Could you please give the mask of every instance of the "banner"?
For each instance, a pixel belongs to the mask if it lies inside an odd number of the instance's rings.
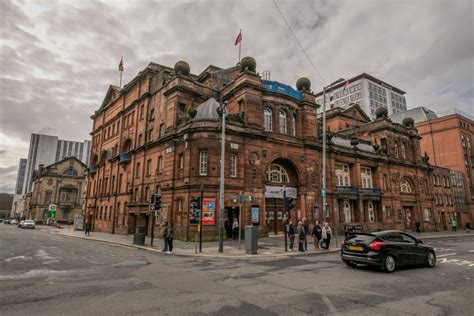
[[[266,198],[283,198],[283,193],[285,190],[286,194],[286,197],[297,198],[297,188],[293,187],[270,186],[269,186],[266,186],[266,190],[265,195]]]

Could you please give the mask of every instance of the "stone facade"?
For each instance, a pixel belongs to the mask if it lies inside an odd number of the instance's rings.
[[[70,157],[48,166],[40,165],[39,170],[34,171],[33,180],[33,191],[26,197],[28,208],[26,218],[35,220],[38,223],[46,223],[48,214],[48,208],[50,204],[56,204],[57,208],[55,222],[67,224],[73,222],[76,216],[82,216],[82,209],[86,178],[85,174],[87,166],[78,159],[74,157]]]
[[[251,62],[224,70],[211,66],[198,75],[152,63],[122,89],[111,86],[100,108],[93,115],[92,145],[87,190],[86,209],[87,219],[93,223],[93,230],[124,234],[133,232],[142,224],[159,235],[162,221],[174,222],[178,238],[188,240],[194,238],[198,227],[190,206],[192,197],[200,196],[203,187],[205,221],[202,232],[207,239],[217,238],[219,215],[219,186],[221,123],[222,103],[227,105],[226,129],[224,219],[226,230],[235,218],[242,218],[242,226],[258,223],[261,234],[282,233],[285,213],[281,193],[283,188],[297,200],[289,215],[293,222],[306,218],[311,222],[323,219],[321,189],[322,146],[315,96],[310,90],[309,81],[299,85],[299,91],[281,83],[262,80],[254,70]],[[328,125],[339,126],[328,142],[328,204],[327,221],[341,230],[346,224],[362,223],[366,229],[413,229],[415,219],[423,219],[423,230],[437,229],[431,180],[434,169],[420,153],[420,138],[412,125],[395,124],[382,115],[372,122],[357,105],[329,118]],[[150,195],[156,192],[161,194],[162,208],[154,223],[149,207]],[[241,193],[252,196],[252,200],[243,204],[241,217],[235,197]],[[349,123],[336,121],[356,117]]]

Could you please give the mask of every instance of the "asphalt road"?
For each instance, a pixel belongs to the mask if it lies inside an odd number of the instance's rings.
[[[460,238],[432,240],[428,242],[437,249],[438,263],[435,268],[406,268],[389,274],[367,267],[349,268],[340,261],[338,254],[331,254],[274,259],[246,260],[182,257],[151,252],[62,236],[39,230],[22,230],[12,226],[0,224],[0,315],[188,315],[296,315],[313,314],[358,315],[362,314],[379,315],[470,315],[474,309],[474,236]]]

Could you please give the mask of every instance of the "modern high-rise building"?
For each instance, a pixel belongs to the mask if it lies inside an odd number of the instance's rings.
[[[77,158],[87,165],[91,143],[88,139],[83,142],[70,141],[66,140],[61,140],[56,136],[45,135],[32,133],[31,135],[26,172],[23,183],[23,194],[24,194],[32,190],[32,178],[34,170],[38,169],[40,164],[49,165],[64,159],[65,158],[73,156]]]
[[[19,164],[18,172],[15,190],[15,194],[19,195],[23,194],[23,186],[25,178],[27,163],[27,159],[25,158],[21,158]]]
[[[383,107],[388,109],[390,115],[407,110],[405,92],[381,80],[364,73],[347,80],[348,84],[346,88],[346,80],[340,78],[340,82],[331,88],[326,90],[326,111],[338,107],[348,108],[352,104],[358,104],[362,109],[371,119],[375,119],[375,112],[377,108]],[[322,112],[323,98],[323,90],[315,95],[317,104],[321,106],[318,110],[318,113]]]

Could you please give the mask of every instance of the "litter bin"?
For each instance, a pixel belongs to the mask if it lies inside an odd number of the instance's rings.
[[[133,243],[137,245],[143,245],[145,244],[146,226],[137,226],[136,229],[134,237],[134,241]]]
[[[255,254],[257,254],[258,244],[258,226],[245,226],[245,247],[246,253]]]

